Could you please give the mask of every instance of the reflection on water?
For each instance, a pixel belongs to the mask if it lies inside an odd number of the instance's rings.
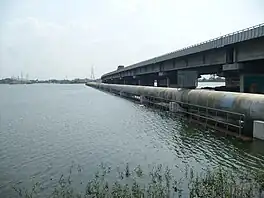
[[[12,196],[13,190],[9,187],[16,183],[23,182],[26,186],[31,184],[31,179],[43,182],[45,188],[48,188],[54,184],[54,178],[59,177],[61,173],[68,171],[72,162],[78,164],[84,168],[82,179],[86,179],[94,173],[96,166],[102,162],[114,167],[128,162],[132,166],[141,165],[143,169],[148,169],[150,164],[163,164],[180,170],[187,164],[198,170],[207,167],[214,167],[220,165],[233,170],[252,169],[258,169],[263,168],[264,156],[264,145],[262,141],[255,141],[251,143],[247,143],[231,138],[227,138],[191,124],[167,112],[142,106],[136,103],[81,85],[18,85],[14,86],[0,85],[1,96],[0,108],[0,197]]]

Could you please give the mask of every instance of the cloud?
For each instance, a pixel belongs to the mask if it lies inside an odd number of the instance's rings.
[[[258,0],[243,3],[239,0],[230,1],[204,0],[197,1],[191,0],[126,0],[113,0],[93,1],[89,0],[69,1],[59,0],[55,1],[47,0],[43,1],[27,1],[19,2],[7,1],[4,6],[0,7],[5,12],[0,12],[0,78],[27,72],[31,78],[43,78],[86,77],[90,75],[91,66],[94,65],[95,73],[97,77],[107,72],[115,69],[117,65],[128,65],[190,45],[259,23],[264,20],[263,4],[258,4]]]
[[[93,34],[86,25],[71,22],[63,26],[62,25],[48,22],[44,22],[32,17],[30,17],[23,19],[17,19],[6,24],[4,32],[1,37],[1,65],[5,66],[5,71],[2,73],[17,74],[22,71],[26,73],[30,71],[32,76],[36,77],[39,76],[43,78],[61,76],[61,74],[66,76],[71,74],[73,69],[77,76],[83,74],[85,69],[88,76],[87,61],[85,54],[88,48],[90,48],[96,40]],[[82,71],[78,72],[78,68],[82,68]]]
[[[131,64],[136,61],[141,61],[137,57],[141,55],[143,50],[149,52],[145,54],[151,53],[153,49],[158,48],[154,34],[149,36],[147,32],[137,30],[149,26],[143,22],[132,24],[127,23],[125,19],[108,23],[99,20],[95,23],[88,22],[84,23],[72,20],[64,24],[60,24],[43,21],[33,17],[28,17],[21,19],[15,19],[5,24],[5,29],[0,39],[2,44],[0,54],[1,57],[0,64],[5,68],[0,70],[3,76],[17,75],[21,73],[28,73],[31,78],[61,78],[66,76],[77,77],[89,77],[91,67],[93,64],[98,78],[103,72],[111,70],[120,64]],[[144,47],[136,48],[138,40]],[[125,53],[119,57],[120,52]],[[134,29],[136,25],[138,28]],[[133,39],[135,41],[132,45]]]

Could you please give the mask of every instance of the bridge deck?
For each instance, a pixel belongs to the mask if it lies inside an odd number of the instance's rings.
[[[102,78],[125,71],[144,66],[161,62],[163,61],[172,59],[192,54],[200,52],[217,48],[221,48],[225,46],[245,41],[257,38],[262,37],[264,36],[264,23],[260,24],[252,27],[241,30],[213,39],[200,43],[169,53],[140,62],[112,72],[106,74],[102,76]]]

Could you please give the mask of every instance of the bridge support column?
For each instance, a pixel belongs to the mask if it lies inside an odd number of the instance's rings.
[[[138,81],[138,85],[145,86],[154,86],[154,79],[153,79],[149,76],[142,76]]]
[[[224,77],[225,75],[226,81],[226,86],[229,91],[235,91],[243,93],[264,93],[264,66],[263,68],[264,61],[254,61],[256,62],[246,63],[236,63],[223,65]]]
[[[264,93],[264,74],[260,74],[244,73],[236,73],[236,75],[232,74],[231,76],[230,74],[225,76],[225,81],[227,90],[236,92],[247,93]]]
[[[237,74],[233,74],[231,75],[226,75],[225,78],[225,86],[229,89],[234,89],[239,87],[240,85],[241,79],[241,75]]]
[[[180,88],[196,89],[195,88],[197,87],[198,83],[198,72],[196,71],[178,71],[177,76],[177,82],[179,83],[177,83]]]
[[[129,77],[126,77],[125,84],[128,85],[138,85],[138,78],[135,76],[131,77],[133,76]]]
[[[113,82],[113,84],[118,84],[118,80],[116,79],[114,79]]]
[[[229,64],[226,64],[222,66],[222,70],[224,71],[225,81],[225,85],[227,89],[227,90],[237,92],[244,92],[244,87],[242,81],[243,81],[243,77],[242,70],[244,65],[240,63],[233,63]],[[231,53],[230,57],[232,55]],[[236,60],[235,58],[234,60]],[[233,59],[232,60],[233,62]]]
[[[164,78],[160,77],[156,80],[157,82],[157,86],[160,87],[177,87],[177,76],[175,75],[168,75],[170,76],[162,77]]]
[[[251,93],[258,93],[263,94],[264,92],[264,74],[241,74],[240,77],[240,92]]]
[[[177,82],[177,73],[173,72],[175,73],[170,74],[167,78],[167,87],[171,87],[175,88],[178,87]]]
[[[160,78],[162,79],[158,79],[157,82],[157,86],[160,87],[167,87],[167,78]]]
[[[169,81],[168,77],[167,72],[160,71],[162,72],[159,72],[156,81],[157,79],[157,87],[168,87],[169,83]]]

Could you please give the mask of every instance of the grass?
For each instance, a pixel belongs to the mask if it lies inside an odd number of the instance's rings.
[[[153,198],[158,197],[162,197],[166,198],[171,197],[230,197],[235,198],[262,197],[264,189],[264,172],[252,173],[236,174],[220,167],[215,170],[207,170],[201,173],[195,173],[192,168],[186,168],[184,178],[178,178],[172,175],[172,171],[167,167],[162,167],[162,165],[154,166],[152,170],[147,174],[144,173],[140,166],[138,166],[131,171],[128,163],[123,170],[117,169],[117,176],[116,181],[109,180],[108,177],[112,169],[101,164],[92,179],[87,182],[85,189],[81,192],[73,187],[72,174],[73,166],[72,166],[68,175],[66,176],[62,175],[59,180],[53,191],[48,197],[55,198],[70,198],[74,197],[79,198],[86,198],[90,197],[95,198],[103,198],[107,197],[112,198],[137,198],[148,197]],[[14,187],[14,189],[17,193],[18,197],[28,198],[43,197],[40,183],[36,183],[30,190]],[[78,168],[78,173],[82,170]]]

